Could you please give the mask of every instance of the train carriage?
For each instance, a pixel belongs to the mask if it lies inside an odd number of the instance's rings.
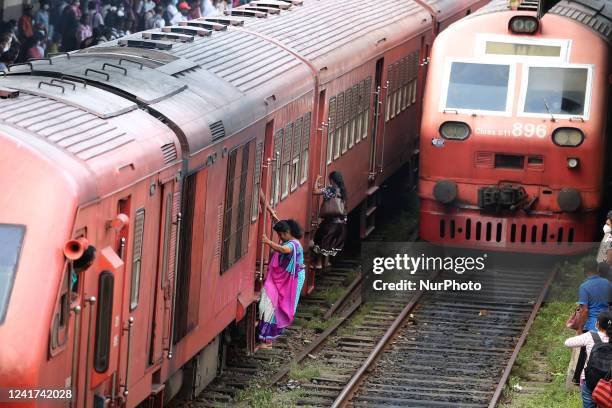
[[[424,100],[421,139],[420,195],[421,199],[420,236],[428,241],[452,245],[514,251],[566,253],[585,249],[579,242],[591,242],[597,238],[600,208],[605,187],[608,126],[610,58],[609,47],[612,30],[612,3],[605,1],[561,1],[539,20],[528,2],[518,2],[514,9],[507,1],[496,1],[440,34],[435,41]]]
[[[310,193],[315,176],[339,169],[347,177],[350,210],[356,210],[364,237],[373,229],[377,189],[402,163],[415,163],[416,133],[428,47],[438,30],[482,5],[477,1],[389,1],[377,8],[367,2],[260,0],[217,17],[204,18],[130,36],[89,49],[14,66],[0,80],[0,184],[4,190],[0,200],[0,264],[0,387],[68,389],[73,397],[72,407],[161,405],[182,390],[187,397],[201,391],[217,372],[225,329],[239,323],[246,333],[246,348],[254,349],[254,308],[266,259],[258,238],[270,228],[270,220],[259,215],[258,192],[260,187],[281,216],[296,218],[310,231],[316,226],[318,205]],[[91,244],[96,250],[95,264],[82,272],[72,265]]]

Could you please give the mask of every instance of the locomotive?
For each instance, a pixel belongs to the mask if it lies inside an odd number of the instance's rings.
[[[604,197],[607,170],[605,161],[607,142],[610,81],[610,42],[612,38],[612,1],[580,1],[549,2],[517,2],[495,1],[440,34],[434,43],[424,98],[420,146],[420,236],[428,241],[452,246],[486,248],[503,251],[554,253],[570,253],[584,251],[587,243],[595,240],[599,231],[598,213]]]
[[[71,407],[161,406],[177,394],[195,396],[214,378],[222,363],[224,333],[231,327],[240,327],[246,349],[255,350],[255,306],[266,261],[260,237],[271,228],[269,218],[259,214],[259,190],[283,218],[292,217],[307,227],[305,241],[316,226],[319,204],[310,192],[316,175],[342,171],[349,191],[348,203],[364,237],[373,230],[380,184],[402,165],[416,166],[418,120],[429,47],[436,33],[485,3],[477,0],[388,0],[380,8],[368,1],[258,0],[219,15],[135,34],[94,47],[12,66],[0,79],[0,283],[0,389],[64,389],[56,401],[27,400],[7,401],[9,406],[65,405],[66,396]],[[304,291],[313,289],[311,270]]]

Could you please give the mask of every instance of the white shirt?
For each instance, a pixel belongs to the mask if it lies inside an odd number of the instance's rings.
[[[203,0],[202,3],[202,14],[204,17],[213,16],[218,14],[218,10],[213,6],[211,0]]]
[[[595,344],[590,331],[585,333],[566,339],[565,343],[564,343],[566,347],[576,348],[579,347],[586,347],[586,357],[585,364],[581,373],[581,379],[584,379],[585,377],[584,369],[588,363],[589,358],[591,351]],[[598,331],[597,333],[604,344],[605,343],[609,342],[609,338],[604,332]]]
[[[179,14],[178,10],[175,5],[171,4],[168,4],[166,10],[168,14],[172,18],[177,14]]]
[[[175,25],[183,21],[187,21],[187,17],[182,14],[180,12],[176,14],[171,18],[170,23],[171,25]]]

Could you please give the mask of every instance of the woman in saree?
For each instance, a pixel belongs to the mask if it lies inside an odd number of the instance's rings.
[[[280,239],[280,243],[274,242],[264,235],[262,241],[272,249],[273,253],[269,262],[267,274],[264,283],[259,304],[259,315],[258,334],[263,348],[270,348],[272,344],[285,330],[293,322],[305,276],[303,250],[299,240],[302,236],[302,229],[295,220],[283,220],[276,223],[273,228]]]

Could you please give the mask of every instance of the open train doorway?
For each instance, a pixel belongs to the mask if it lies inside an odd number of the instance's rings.
[[[372,110],[374,117],[372,122],[373,124],[371,132],[370,151],[370,174],[372,178],[375,176],[376,168],[377,135],[380,127],[384,125],[379,120],[381,116],[382,85],[382,79],[384,63],[384,58],[377,59],[376,65],[374,89],[374,98],[371,100],[374,105]]]

